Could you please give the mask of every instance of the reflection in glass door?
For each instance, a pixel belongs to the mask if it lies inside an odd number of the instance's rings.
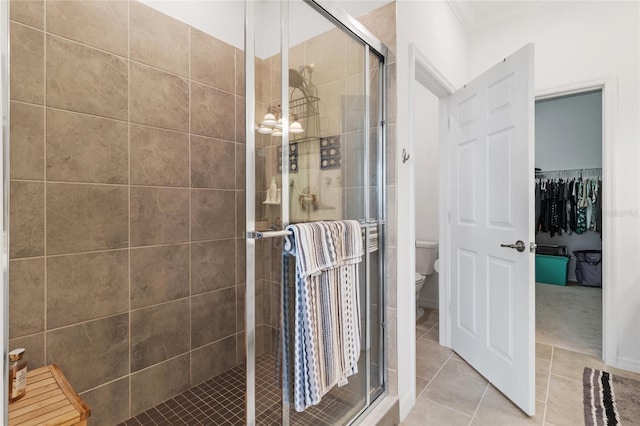
[[[385,390],[383,333],[384,313],[384,158],[384,46],[366,34],[355,34],[314,2],[284,2],[247,2],[247,40],[255,40],[255,44],[247,46],[246,220],[247,231],[246,262],[247,282],[245,303],[247,375],[247,424],[347,424],[361,413]],[[283,299],[293,308],[295,293],[295,258],[288,259],[289,269],[283,273],[283,228],[291,223],[348,219],[360,221],[365,255],[359,266],[361,347],[357,374],[350,376],[346,384],[332,388],[318,404],[298,413],[293,407],[291,381],[294,373],[291,364],[292,339],[284,339],[282,323],[288,317],[293,325],[291,309],[283,313]]]

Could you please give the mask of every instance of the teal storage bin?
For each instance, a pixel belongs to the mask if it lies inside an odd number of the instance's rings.
[[[536,282],[560,285],[566,285],[567,283],[569,257],[563,256],[544,255],[536,254],[535,271],[535,278]]]

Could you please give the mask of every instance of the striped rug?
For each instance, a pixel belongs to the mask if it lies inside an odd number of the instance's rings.
[[[634,425],[640,421],[640,382],[591,368],[585,368],[583,374],[584,410],[585,426],[593,426]]]

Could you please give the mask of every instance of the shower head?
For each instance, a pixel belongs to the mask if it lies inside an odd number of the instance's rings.
[[[302,74],[298,71],[290,68],[289,71],[289,87],[300,90],[304,92],[306,91],[306,81]]]

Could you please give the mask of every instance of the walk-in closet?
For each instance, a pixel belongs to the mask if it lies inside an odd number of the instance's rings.
[[[596,356],[602,357],[602,286],[602,266],[603,204],[602,145],[602,90],[597,90],[536,101],[535,152],[535,193],[536,267],[536,341],[543,344]]]

